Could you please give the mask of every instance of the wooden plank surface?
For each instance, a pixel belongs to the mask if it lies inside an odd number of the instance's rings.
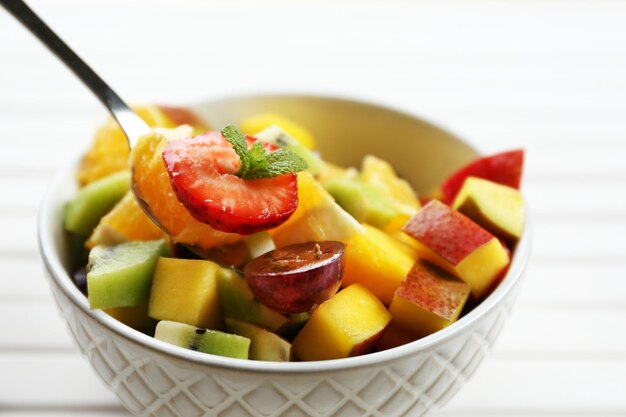
[[[532,258],[519,302],[493,351],[468,385],[437,415],[443,417],[626,417],[626,332],[620,329],[626,318],[626,158],[626,24],[626,1],[541,0],[496,2],[488,0],[448,1],[336,1],[238,0],[233,1],[101,0],[32,0],[32,6],[114,86],[133,102],[187,103],[244,92],[292,91],[347,96],[388,104],[422,116],[462,136],[486,152],[524,146],[527,152],[524,192],[530,204],[535,233]],[[128,415],[109,391],[103,387],[73,347],[52,302],[36,249],[36,218],[38,205],[53,173],[86,147],[94,129],[103,120],[104,112],[88,93],[23,29],[0,8],[0,136],[3,148],[0,178],[0,416],[58,416],[119,417]]]

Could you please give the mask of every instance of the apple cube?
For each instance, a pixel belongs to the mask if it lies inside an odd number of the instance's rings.
[[[222,267],[210,261],[172,258],[159,258],[154,273],[149,305],[149,316],[155,319],[185,323],[196,327],[214,329],[222,329],[223,323],[218,287],[218,276],[221,272]]]
[[[413,333],[395,325],[393,319],[377,342],[374,349],[376,351],[382,351],[404,345],[412,342],[418,339]]]
[[[508,242],[516,242],[521,236],[524,225],[524,204],[522,194],[516,189],[487,180],[475,177],[468,177],[453,203],[452,208],[464,214],[490,232]]]
[[[345,266],[343,278],[343,285],[348,286],[355,283],[361,284],[374,294],[380,300],[386,305],[390,304],[396,291],[417,259],[417,254],[415,250],[372,226],[364,225],[365,233],[353,237],[346,246],[345,259]]]
[[[471,289],[469,285],[437,267],[421,260],[415,264],[402,284],[396,292],[389,310],[393,317],[393,324],[407,330],[412,334],[418,337],[424,337],[446,327],[457,320],[469,296]]]
[[[343,358],[367,353],[372,350],[377,341],[391,320],[391,315],[374,295],[364,287],[358,284],[354,284],[337,293],[333,298],[324,302],[312,313],[311,317],[295,339],[293,343],[294,352],[299,359],[306,361],[323,360]]]
[[[441,187],[442,197],[442,201],[447,204],[451,204],[467,178],[471,176],[482,178],[518,189],[520,185],[524,158],[524,150],[512,150],[481,158],[459,169],[444,181]]]
[[[425,206],[413,217],[408,222],[402,229],[417,241],[419,256],[435,264],[471,285],[472,289],[472,296],[476,299],[482,299],[495,284],[503,271],[508,265],[510,260],[507,251],[496,237],[465,216],[437,200],[433,200]]]

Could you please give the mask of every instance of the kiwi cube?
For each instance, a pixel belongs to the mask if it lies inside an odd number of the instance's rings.
[[[105,309],[115,307],[131,307],[148,303],[153,273],[158,257],[169,255],[169,245],[163,240],[155,240],[155,241],[129,242],[113,246],[96,246],[90,252],[87,270],[87,279],[88,299],[92,309]]]
[[[113,207],[127,192],[130,188],[130,173],[127,169],[93,182],[79,190],[71,202],[66,206],[64,216],[64,226],[67,231],[75,233],[82,236],[88,236],[92,231],[104,215],[110,211]]]

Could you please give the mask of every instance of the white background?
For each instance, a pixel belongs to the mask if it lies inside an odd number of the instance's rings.
[[[520,146],[528,150],[524,191],[530,203],[536,229],[532,261],[521,298],[500,340],[477,374],[439,416],[592,417],[626,416],[626,65],[626,1],[463,1],[455,2],[379,1],[267,1],[37,0],[30,4],[130,102],[187,103],[231,94],[254,92],[311,92],[360,98],[397,106],[443,125],[488,153]],[[98,103],[41,45],[4,12],[0,14],[0,416],[123,416],[127,414],[74,350],[52,303],[37,254],[35,230],[38,204],[53,172],[87,146],[94,128],[106,115]]]

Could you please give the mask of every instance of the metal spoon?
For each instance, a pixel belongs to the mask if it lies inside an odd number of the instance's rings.
[[[120,125],[127,139],[130,148],[136,145],[138,138],[145,133],[149,132],[150,128],[119,96],[114,90],[110,87],[63,41],[21,0],[0,0],[0,4],[38,38],[44,44],[88,87],[107,109]],[[131,187],[140,206],[147,216],[167,234],[167,230],[155,219],[146,203],[142,199],[138,198],[133,187]],[[196,247],[189,247],[192,251],[201,256],[206,257],[206,253]]]

